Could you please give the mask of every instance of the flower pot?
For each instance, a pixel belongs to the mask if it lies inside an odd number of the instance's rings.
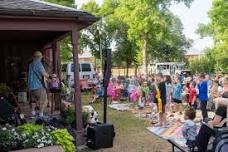
[[[13,151],[9,151],[12,152],[64,152],[63,148],[60,146],[54,145],[56,146],[50,146],[42,148],[32,148],[19,150]]]

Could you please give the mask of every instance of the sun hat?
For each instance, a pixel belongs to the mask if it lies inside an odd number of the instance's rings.
[[[41,52],[39,51],[35,51],[33,55],[35,57],[42,57],[43,56]]]

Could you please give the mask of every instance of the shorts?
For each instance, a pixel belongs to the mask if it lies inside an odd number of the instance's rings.
[[[162,112],[159,113],[165,113],[166,104],[164,103],[162,103]],[[157,102],[157,106],[158,108],[158,104]]]
[[[179,104],[183,103],[182,102],[181,100],[173,98],[173,102]]]
[[[45,106],[46,105],[48,101],[47,98],[47,94],[46,89],[40,89],[36,90],[32,90],[31,93],[31,97],[32,101],[36,103],[37,105],[38,106],[42,106],[40,105]]]

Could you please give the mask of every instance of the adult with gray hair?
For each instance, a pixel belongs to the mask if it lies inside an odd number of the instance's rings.
[[[43,116],[45,107],[46,107],[48,102],[46,88],[45,84],[44,79],[49,77],[49,76],[45,70],[45,69],[41,61],[43,57],[41,52],[40,51],[36,51],[33,55],[33,61],[29,64],[28,83],[28,87],[30,92],[30,96],[33,103],[32,104],[32,115],[38,115],[41,117]],[[35,105],[34,103],[35,101]]]

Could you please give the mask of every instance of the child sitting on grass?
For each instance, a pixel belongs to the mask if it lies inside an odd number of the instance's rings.
[[[182,132],[183,136],[186,140],[186,145],[190,148],[192,148],[194,146],[197,134],[197,128],[195,122],[193,120],[195,119],[196,115],[196,113],[194,109],[190,108],[185,111],[184,118],[187,121],[184,124],[183,129],[182,127]]]
[[[96,100],[102,97],[103,97],[104,93],[104,89],[102,85],[103,84],[98,84],[96,87],[95,94],[93,96],[93,100],[89,103],[94,103]]]

